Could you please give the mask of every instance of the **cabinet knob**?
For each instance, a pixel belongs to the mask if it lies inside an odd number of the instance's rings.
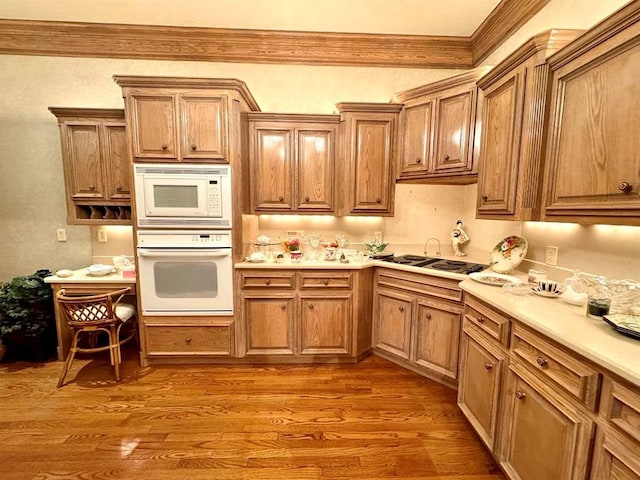
[[[541,357],[537,357],[536,361],[539,366],[544,368],[545,367],[548,365],[548,361],[545,359]]]
[[[124,189],[121,188],[123,187],[119,185],[116,187],[116,191],[119,192],[120,192]]]
[[[310,199],[309,196],[305,196],[304,199],[305,202],[309,202]]]
[[[479,317],[476,317],[477,322],[482,323],[486,322],[485,321],[485,318],[481,316],[477,316]]]
[[[283,310],[286,310],[286,304],[281,304],[280,308]]]
[[[265,282],[266,285],[270,285],[271,282],[270,279],[266,279]]]
[[[443,157],[443,160],[448,161],[450,159],[449,155],[445,154]]]
[[[162,144],[161,147],[162,150],[166,150],[168,149],[168,145],[166,144]]]
[[[308,308],[311,309],[315,308],[314,307],[314,305],[310,303],[309,305],[308,303]]]
[[[381,200],[383,200],[379,197],[378,197],[375,199],[376,203],[381,203]]]
[[[192,151],[196,151],[197,149],[197,145],[195,144],[191,144],[190,147]]]
[[[90,191],[94,191],[95,190],[95,186],[93,185],[89,185],[89,189]]]
[[[432,318],[432,316],[430,312],[428,312],[425,314],[425,318],[428,320],[431,320]]]
[[[284,201],[284,197],[283,196],[279,196],[278,199],[281,203],[282,202]]]
[[[404,308],[403,306],[399,306],[398,308],[400,312],[404,312]]]
[[[526,394],[525,393],[520,391],[516,391],[515,394],[515,395],[518,400],[524,400],[526,398]]]
[[[415,164],[419,164],[423,161],[422,160],[421,158],[416,158],[415,162],[417,163]]]
[[[484,368],[487,370],[492,370],[493,366],[495,365],[491,364],[493,363],[487,362],[484,364]]]
[[[186,337],[185,339],[185,343],[190,344],[192,340],[191,337]]]
[[[329,280],[328,279],[325,279],[324,278],[323,283],[325,286],[329,284]]]
[[[630,183],[626,182],[621,182],[620,184],[619,182],[618,189],[621,191],[625,193],[631,192],[633,188],[633,187]]]
[[[489,196],[485,194],[481,196],[481,197],[483,201],[487,201],[489,197],[487,197]]]

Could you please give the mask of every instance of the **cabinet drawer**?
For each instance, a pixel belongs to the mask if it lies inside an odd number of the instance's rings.
[[[514,325],[511,346],[512,353],[545,378],[553,382],[564,389],[590,409],[595,412],[600,384],[600,374],[588,365],[566,352],[561,350],[531,331],[519,325]]]
[[[247,273],[243,272],[242,275],[242,283],[241,281],[242,288],[280,288],[293,289],[295,285],[295,273],[291,272]]]
[[[414,273],[388,269],[379,269],[377,273],[377,285],[383,287],[395,288],[400,289],[414,293],[426,295],[456,302],[462,302],[462,292],[459,286],[460,280],[432,276],[424,274]]]
[[[301,288],[322,288],[326,287],[337,288],[351,288],[352,282],[352,276],[351,272],[343,272],[335,273],[301,273]]]
[[[609,378],[605,378],[602,391],[601,414],[617,429],[624,432],[632,437],[638,442],[640,442],[640,389],[632,390],[614,381]]]
[[[465,318],[480,329],[505,347],[508,346],[510,323],[509,318],[504,315],[472,297],[467,296],[465,303]]]
[[[153,355],[222,355],[227,356],[231,354],[232,325],[227,324],[223,325],[210,325],[206,326],[196,325],[181,325],[177,326],[161,325],[147,325],[145,329],[146,345],[148,354]]]

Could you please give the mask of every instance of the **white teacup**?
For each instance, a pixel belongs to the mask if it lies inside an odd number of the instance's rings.
[[[558,282],[551,280],[542,280],[540,281],[539,282],[539,289],[546,292],[555,293],[560,292],[560,286]]]

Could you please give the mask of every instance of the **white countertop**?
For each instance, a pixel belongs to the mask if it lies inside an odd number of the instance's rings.
[[[594,320],[585,316],[586,307],[569,305],[558,298],[546,298],[531,294],[520,296],[508,293],[499,287],[482,284],[469,279],[460,284],[463,290],[492,305],[509,315],[597,364],[640,387],[640,341],[620,334],[603,321]]]
[[[136,284],[136,277],[123,277],[123,273],[119,270],[116,272],[101,276],[96,276],[88,275],[86,268],[82,268],[73,271],[72,275],[68,277],[61,277],[54,275],[45,277],[44,282],[47,283],[63,283],[67,284],[76,283],[98,284],[103,283],[107,284],[110,283],[127,283]]]
[[[323,261],[325,260],[311,261],[302,259],[298,262],[285,261],[281,263],[277,263],[272,261],[258,262],[251,262],[247,261],[236,263],[234,268],[243,269],[326,269],[347,270],[371,268],[377,263],[366,259],[362,262],[352,261],[348,263],[342,263],[338,260],[334,261]]]

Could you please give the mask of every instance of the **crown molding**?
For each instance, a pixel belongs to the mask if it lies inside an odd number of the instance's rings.
[[[245,63],[408,68],[436,68],[467,69],[477,65],[546,4],[550,0],[503,0],[471,36],[443,36],[341,33],[211,28],[172,26],[0,19],[0,54],[50,56]]]

